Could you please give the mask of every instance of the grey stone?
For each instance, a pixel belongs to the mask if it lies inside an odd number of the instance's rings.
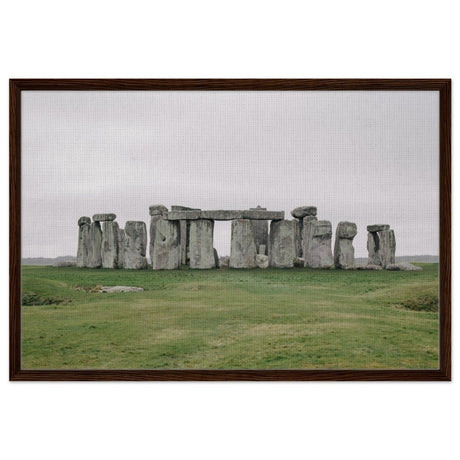
[[[191,269],[208,269],[216,267],[213,246],[213,236],[214,222],[211,220],[198,219],[200,220],[194,220],[190,222],[189,245],[189,255],[190,259],[189,264]]]
[[[210,219],[220,221],[225,221],[243,218],[243,211],[235,210],[212,210],[208,211],[201,211],[201,219]]]
[[[116,219],[116,215],[112,213],[101,213],[93,215],[93,220],[94,222],[107,221],[113,221]]]
[[[111,221],[105,221],[103,224],[102,245],[101,247],[102,267],[105,268],[118,268],[118,255],[119,251],[118,240],[118,233],[119,227],[117,222]]]
[[[85,217],[81,217],[78,222],[79,224],[78,245],[76,267],[86,267],[90,266],[90,258],[92,251],[91,232],[91,228],[90,219]]]
[[[310,242],[313,237],[314,227],[311,223],[317,221],[317,218],[313,216],[307,216],[302,219],[301,242],[302,252],[301,250],[302,258],[306,261],[309,248]]]
[[[336,230],[336,234],[334,250],[334,264],[337,269],[353,269],[355,265],[354,258],[353,238],[357,235],[357,226],[353,223],[344,221],[339,223]]]
[[[124,242],[124,269],[143,269],[147,268],[147,262],[145,257],[146,253],[147,239],[147,231],[146,224],[141,221],[126,221],[124,232],[125,233]]]
[[[304,267],[305,265],[305,258],[295,257],[294,262],[294,267]]]
[[[167,207],[163,205],[160,205],[156,204],[158,205],[153,205],[149,206],[149,214],[152,216],[161,215],[165,215],[168,211]]]
[[[365,265],[359,264],[361,265],[356,265],[356,269],[359,270],[373,270],[378,271],[383,269],[380,265],[370,264]]]
[[[153,259],[153,253],[154,245],[156,234],[156,229],[159,221],[165,220],[162,214],[153,214],[155,215],[151,215],[149,233],[149,253],[150,261],[154,260]]]
[[[303,219],[299,220],[300,219],[292,219],[295,223],[295,229],[296,233],[295,234],[296,252],[296,256],[297,258],[301,258],[303,254],[302,243],[303,222]]]
[[[379,236],[377,232],[369,232],[367,241],[368,259],[368,265],[372,265],[381,266],[380,249],[380,240]]]
[[[408,262],[399,262],[401,263],[394,264],[390,264],[386,266],[386,270],[395,271],[420,271],[423,269],[420,267],[412,264]]]
[[[231,251],[229,265],[230,268],[252,268],[256,266],[255,260],[256,250],[253,226],[251,220],[245,219],[232,220],[231,233]]]
[[[164,219],[160,219],[156,224],[155,235],[152,257],[152,269],[156,270],[167,269],[175,269],[179,268],[181,260],[180,241],[180,223],[177,221],[172,221]]]
[[[171,206],[171,211],[190,211],[192,210],[197,211],[201,211],[201,209],[197,208],[192,208],[184,206],[174,205]]]
[[[229,266],[229,256],[219,257],[219,268],[228,268]]]
[[[218,253],[216,248],[213,248],[214,259],[215,263],[215,267],[218,268],[219,266],[219,258]]]
[[[275,211],[259,210],[243,210],[243,219],[262,220],[284,220],[284,211]]]
[[[266,255],[266,251],[267,245],[263,244],[259,245],[259,247],[258,254],[265,255]]]
[[[367,226],[367,231],[370,232],[377,232],[390,229],[390,225],[384,224],[373,224],[375,225],[371,225]]]
[[[69,267],[73,267],[77,266],[77,265],[76,261],[68,260],[63,260],[59,261],[56,261],[52,266],[56,268]]]
[[[119,228],[118,231],[118,268],[123,268],[124,266],[124,246],[125,234],[124,229]]]
[[[129,292],[140,292],[144,291],[144,289],[140,287],[126,286],[102,286],[99,292],[104,293],[108,293]]]
[[[265,249],[268,244],[268,220],[253,220],[252,225],[253,225],[255,242],[256,246],[256,250],[258,254],[265,254]],[[267,209],[259,206],[256,208],[252,208],[249,210],[256,211],[263,211]],[[259,247],[264,246],[264,250],[262,253]]]
[[[300,206],[302,207],[298,207],[291,211],[291,214],[293,217],[301,219],[307,216],[316,216],[317,214],[317,208],[313,206]]]
[[[307,236],[308,244],[306,253],[304,253],[305,263],[306,267],[314,268],[329,269],[334,263],[331,247],[332,231],[332,224],[328,221],[322,221],[312,220],[308,222]]]
[[[201,211],[197,210],[190,210],[188,211],[173,211],[169,212],[164,215],[165,219],[170,220],[193,220],[200,219],[201,217]]]
[[[180,239],[181,261],[181,265],[186,265],[188,261],[187,257],[188,251],[189,238],[188,235],[189,235],[188,226],[189,225],[187,220],[181,220],[179,221],[180,229]]]
[[[88,263],[88,267],[93,268],[100,268],[102,265],[101,249],[102,243],[102,232],[101,227],[99,221],[91,222],[90,231],[90,242],[91,240],[90,249],[88,255],[89,262]]]
[[[256,266],[262,269],[265,269],[269,267],[269,257],[266,255],[260,254],[256,254],[255,260]]]
[[[395,258],[396,244],[394,232],[392,229],[378,232],[380,240],[380,248],[379,252],[380,256],[381,264],[384,268],[388,265],[395,264]]]
[[[294,266],[294,260],[296,256],[296,222],[289,220],[282,220],[278,221],[272,221],[270,227],[268,254],[270,267],[281,268],[289,268]]]

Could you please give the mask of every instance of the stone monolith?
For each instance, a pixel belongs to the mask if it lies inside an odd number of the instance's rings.
[[[205,219],[200,219],[190,221],[189,236],[189,265],[191,269],[207,269],[214,268],[216,265],[213,244],[213,239],[214,221]]]
[[[390,229],[391,230],[385,230],[378,232],[380,240],[380,250],[379,252],[380,256],[381,264],[384,268],[389,265],[395,264],[395,257],[396,243],[395,238],[394,231]]]
[[[118,240],[118,233],[119,227],[117,222],[113,221],[104,221],[103,225],[102,240],[101,250],[102,266],[104,268],[118,268],[118,255],[119,251]]]
[[[353,240],[357,233],[357,227],[355,223],[347,222],[339,222],[336,232],[334,251],[334,264],[337,269],[353,269],[355,266]]]
[[[168,208],[163,205],[151,205],[149,208],[149,213],[151,217],[150,223],[149,234],[149,256],[151,261],[153,258],[153,251],[155,239],[156,229],[157,225],[159,221],[164,219],[168,212]]]
[[[314,227],[312,223],[313,222],[317,221],[317,218],[313,216],[307,216],[302,219],[301,242],[302,251],[301,252],[303,260],[306,260],[309,249],[309,245],[311,240],[313,236]]]
[[[157,270],[167,269],[166,270],[179,268],[181,260],[180,239],[180,221],[161,219],[156,222],[154,234],[154,240],[151,260],[152,264],[152,269]]]
[[[256,248],[254,236],[254,231],[252,221],[248,219],[237,219],[232,221],[231,232],[231,251],[229,265],[230,268],[252,268],[256,266],[255,260],[256,252]]]
[[[282,268],[289,268],[294,266],[294,260],[296,256],[296,222],[292,220],[280,220],[278,221],[272,221],[270,227],[268,251],[269,263],[269,267]]]
[[[91,241],[89,255],[89,262],[88,266],[91,268],[100,268],[102,265],[101,247],[102,245],[102,233],[101,226],[99,221],[91,222],[90,231],[90,239]]]
[[[254,236],[257,254],[260,254],[260,248],[263,244],[266,247],[268,244],[268,220],[252,220],[252,223],[254,231]],[[260,205],[255,208],[250,208],[251,211],[263,210],[267,210],[267,208],[262,208]],[[265,251],[262,253],[265,254]]]
[[[309,229],[308,230],[308,246],[306,254],[304,256],[305,260],[305,264],[307,267],[314,268],[328,269],[334,264],[331,247],[332,231],[332,226],[330,222],[324,220],[320,221],[312,220],[308,222]]]
[[[147,242],[147,231],[146,224],[141,221],[126,221],[124,232],[124,246],[123,264],[125,269],[143,269],[147,268],[146,252]]]
[[[124,229],[119,228],[118,231],[118,268],[124,268],[124,247],[125,233]]]
[[[78,245],[76,267],[89,267],[89,258],[91,251],[91,240],[90,236],[91,220],[89,217],[83,216],[78,221],[79,230],[78,239]]]

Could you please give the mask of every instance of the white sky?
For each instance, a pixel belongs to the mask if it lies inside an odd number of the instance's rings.
[[[288,219],[295,206],[317,205],[319,219],[331,220],[334,230],[340,220],[350,220],[359,226],[354,242],[356,257],[366,256],[367,224],[388,223],[395,231],[397,244],[396,255],[438,254],[439,148],[439,98],[437,92],[351,92],[239,91],[111,92],[24,91],[22,95],[22,257],[52,257],[77,253],[78,217],[102,212],[114,212],[121,227],[128,220],[150,221],[148,208],[150,204],[181,205],[206,209],[246,209],[260,205],[271,210],[284,210]],[[230,253],[230,223],[216,221],[214,243],[221,256]]]

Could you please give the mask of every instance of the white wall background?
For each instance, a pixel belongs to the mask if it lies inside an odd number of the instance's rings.
[[[453,298],[454,383],[106,383],[8,383],[7,241],[8,177],[8,77],[420,77],[453,77],[454,141],[459,133],[454,116],[459,105],[455,82],[460,76],[457,44],[459,40],[457,2],[444,0],[373,3],[366,1],[247,1],[218,2],[86,1],[71,3],[45,0],[2,2],[0,17],[2,52],[1,107],[3,152],[1,156],[2,190],[3,289],[0,411],[2,424],[0,450],[4,458],[29,459],[223,458],[406,459],[454,458],[458,453],[458,430],[460,415],[460,394],[456,371],[458,316],[456,291]],[[453,286],[458,282],[458,249],[454,231]],[[453,210],[454,229],[459,222],[458,211]],[[453,153],[454,178],[459,166]],[[454,204],[460,187],[454,183]]]

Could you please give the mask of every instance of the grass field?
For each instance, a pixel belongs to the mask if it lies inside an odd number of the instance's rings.
[[[185,368],[208,369],[277,369],[310,368],[334,369],[393,368],[427,369],[438,368],[438,264],[419,264],[424,267],[422,272],[353,271],[296,269],[212,270],[143,271],[66,268],[23,266],[22,349],[22,369],[126,369]],[[97,285],[127,285],[144,287],[144,292],[107,294],[92,292]]]

